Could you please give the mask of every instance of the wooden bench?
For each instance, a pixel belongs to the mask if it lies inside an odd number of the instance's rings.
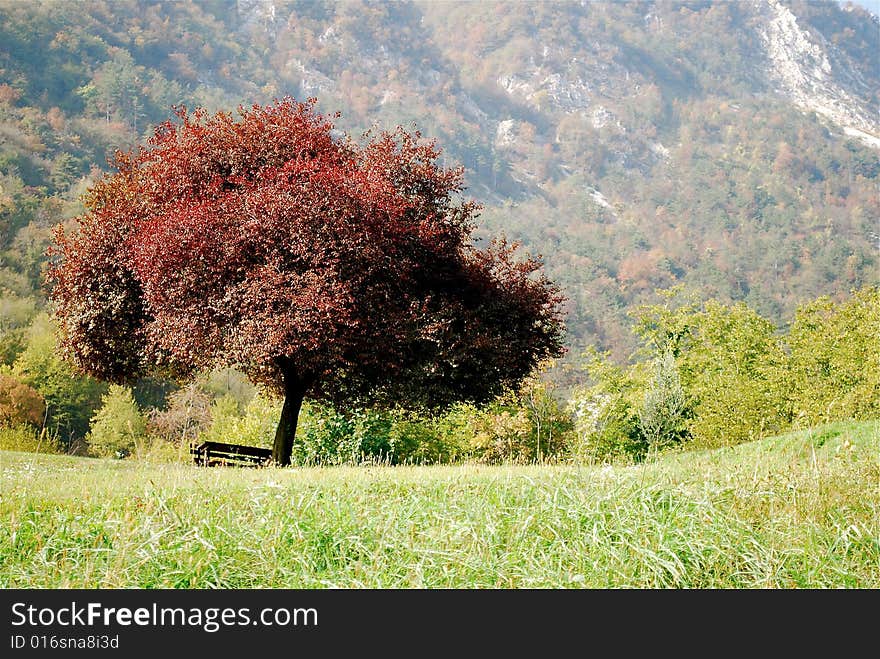
[[[197,445],[191,445],[190,452],[193,457],[194,463],[201,466],[227,466],[256,467],[267,466],[272,460],[271,449],[209,441],[205,441]]]

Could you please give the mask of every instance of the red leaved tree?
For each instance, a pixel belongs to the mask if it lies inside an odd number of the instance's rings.
[[[501,241],[477,250],[471,238],[478,206],[462,199],[462,170],[439,168],[437,146],[403,130],[368,136],[363,145],[335,136],[330,120],[316,112],[314,98],[303,104],[287,99],[264,107],[240,108],[238,114],[177,111],[178,121],[160,125],[146,147],[114,157],[116,172],[98,181],[85,196],[87,211],[73,233],[57,228],[48,280],[66,352],[83,371],[115,383],[158,372],[181,378],[215,365],[235,366],[285,398],[272,455],[278,464],[289,464],[299,410],[305,396],[339,405],[374,405],[436,410],[459,400],[483,402],[524,379],[541,360],[562,354],[561,294],[534,259],[515,257],[515,247]]]

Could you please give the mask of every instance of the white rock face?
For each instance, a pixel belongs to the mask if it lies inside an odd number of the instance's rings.
[[[669,149],[659,142],[649,142],[649,148],[654,156],[661,160],[668,160],[670,156]]]
[[[340,39],[337,33],[335,26],[330,25],[319,37],[318,40],[321,44],[325,43],[339,43]]]
[[[307,68],[301,60],[297,59],[293,59],[288,62],[289,67],[296,70],[300,73],[300,93],[303,98],[312,96],[316,96],[324,92],[332,90],[335,86],[335,82],[327,76],[318,71]]]
[[[587,192],[593,201],[599,206],[607,209],[612,211],[612,215],[616,215],[613,207],[604,196],[601,192],[594,188],[587,188]]]
[[[539,105],[542,97],[547,99],[550,104],[563,112],[570,113],[585,109],[589,106],[590,92],[590,85],[581,78],[569,79],[558,73],[549,73],[530,68],[524,75],[517,74],[499,77],[498,84],[511,95],[523,97],[534,105]]]
[[[858,72],[850,67],[832,72],[832,58],[843,67],[844,58],[835,58],[834,47],[821,36],[800,27],[794,14],[777,0],[756,0],[755,5],[761,18],[759,33],[764,44],[770,65],[769,75],[779,86],[779,90],[791,98],[799,107],[816,112],[841,127],[846,134],[856,137],[874,148],[880,148],[880,127],[876,111],[872,111],[834,80],[844,78],[856,89],[868,87]]]
[[[479,107],[474,99],[469,95],[463,92],[459,100],[458,107],[461,112],[466,116],[477,121],[484,122],[488,119],[488,115]]]
[[[389,89],[385,89],[382,97],[380,101],[379,100],[379,105],[384,105],[390,102],[394,101],[398,99],[398,93],[394,91]]]
[[[243,27],[258,26],[270,31],[274,30],[275,26],[276,10],[274,0],[236,0],[236,11]]]
[[[870,146],[880,150],[880,138],[862,131],[858,129],[847,126],[843,129],[845,134],[858,138]]]
[[[602,193],[595,189],[588,192],[591,197],[597,205],[608,209],[612,209],[612,207]]]
[[[544,62],[551,51],[545,46],[542,51],[542,63],[539,67],[532,58],[531,63],[524,71],[499,77],[497,82],[509,95],[524,99],[536,107],[544,104],[566,113],[585,111],[589,107],[593,89],[591,84],[584,79],[578,70],[577,60],[573,59],[564,65],[565,70],[560,72]]]
[[[516,143],[516,121],[512,119],[507,119],[499,122],[496,132],[495,143],[496,148],[501,148],[511,146]]]
[[[606,126],[610,122],[614,120],[614,115],[602,105],[597,105],[593,110],[590,116],[593,127],[597,129],[601,129]]]

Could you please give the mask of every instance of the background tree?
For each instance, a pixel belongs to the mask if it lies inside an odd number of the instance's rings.
[[[16,425],[24,423],[40,428],[44,422],[45,404],[43,397],[34,389],[9,375],[0,374],[0,425]]]
[[[201,389],[196,382],[191,382],[186,386],[181,388],[168,395],[165,408],[161,409],[153,408],[149,415],[148,424],[150,432],[170,443],[185,448],[197,437],[199,433],[208,427],[211,421],[211,397]]]
[[[673,354],[671,349],[667,349],[655,359],[653,378],[645,393],[641,406],[638,411],[639,428],[649,448],[656,450],[673,445],[687,438],[686,420],[689,412],[687,399],[683,390]]]
[[[300,407],[305,396],[337,404],[443,408],[459,400],[483,402],[520,383],[540,361],[562,354],[561,293],[542,273],[538,260],[517,257],[516,246],[499,240],[480,251],[471,240],[478,205],[462,199],[463,171],[439,167],[436,144],[402,129],[367,136],[364,145],[334,135],[330,119],[315,112],[315,99],[305,104],[287,100],[240,110],[238,114],[177,111],[179,122],[160,124],[146,148],[115,155],[117,172],[98,181],[85,198],[87,210],[72,233],[58,227],[49,280],[66,352],[85,372],[116,383],[161,370],[181,378],[210,366],[234,366],[285,398],[272,450],[275,461],[288,465]]]
[[[687,429],[695,445],[703,447],[731,445],[782,431],[790,421],[790,406],[783,346],[771,322],[743,303],[726,305],[712,299],[697,305],[686,292],[682,301],[674,299],[683,290],[676,287],[662,293],[667,301],[661,305],[645,305],[637,311],[635,331],[649,351],[655,351],[659,358],[669,349],[675,360],[673,365],[685,394],[688,409],[683,411]]]
[[[803,305],[798,310],[788,335],[789,355],[786,375],[792,390],[793,414],[799,423],[816,424],[836,419],[867,419],[877,417],[880,412],[880,292],[879,286],[868,286],[853,292],[849,298],[837,303],[825,296]]]
[[[52,436],[57,438],[62,446],[68,450],[74,449],[76,445],[88,432],[91,417],[101,402],[101,396],[106,390],[106,385],[92,378],[80,375],[59,356],[55,337],[55,329],[45,314],[39,314],[27,330],[24,348],[10,368],[11,375],[37,391],[45,402],[45,425]]]
[[[89,449],[98,456],[122,458],[134,453],[140,453],[146,439],[146,421],[135,401],[130,388],[118,385],[111,385],[108,391],[102,398],[102,406],[94,415],[91,422],[91,430],[88,436]]]

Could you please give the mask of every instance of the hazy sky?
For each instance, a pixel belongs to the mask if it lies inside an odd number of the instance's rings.
[[[880,0],[853,0],[853,3],[864,7],[870,11],[876,16],[880,17]],[[839,1],[841,5],[846,5],[846,0]]]

